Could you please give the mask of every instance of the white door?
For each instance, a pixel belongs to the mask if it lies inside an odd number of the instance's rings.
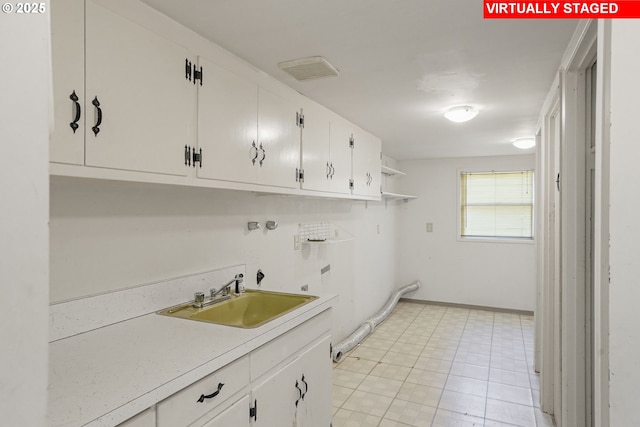
[[[218,415],[209,421],[203,424],[202,427],[249,427],[249,396],[245,396]]]
[[[249,183],[255,183],[257,179],[257,162],[259,153],[257,146],[257,125],[258,88],[256,83],[248,80],[221,67],[204,57],[199,57],[199,64],[206,76],[206,81],[198,89],[198,148],[203,151],[202,167],[197,169],[197,177]]]
[[[331,192],[345,194],[350,194],[351,191],[349,183],[352,176],[352,149],[349,141],[353,138],[354,126],[339,116],[332,114],[330,125],[330,167],[331,171],[330,178],[330,188]]]
[[[298,413],[298,426],[303,427],[323,427],[331,425],[332,411],[332,363],[330,353],[330,337],[326,337],[312,347],[301,355],[299,364],[301,382],[304,387],[303,394],[303,400]]]
[[[297,414],[298,406],[302,404],[302,395],[304,387],[298,374],[298,359],[296,359],[272,375],[268,377],[253,389],[251,394],[253,405],[257,406],[257,410],[255,419],[252,418],[251,425],[258,427],[270,427],[293,426],[297,426]]]
[[[85,120],[84,63],[85,36],[84,31],[84,0],[57,0],[50,3],[52,44],[53,95],[54,119],[54,128],[50,140],[50,162],[84,165]]]
[[[304,122],[304,126],[302,129],[302,140],[301,144],[302,156],[302,168],[305,174],[301,188],[306,190],[325,191],[327,192],[331,190],[330,142],[330,129],[329,112],[321,106],[311,102],[309,102],[303,106]]]
[[[86,91],[85,96],[86,116],[86,164],[90,166],[178,175],[192,174],[191,168],[185,165],[185,146],[195,146],[195,84],[186,77],[186,63],[190,53],[184,48],[91,1],[86,1]]]
[[[296,169],[299,169],[300,155],[300,129],[296,122],[296,113],[300,112],[300,107],[293,102],[264,88],[260,87],[258,93],[258,153],[257,163],[258,173],[258,184],[294,188],[299,186],[296,176]]]

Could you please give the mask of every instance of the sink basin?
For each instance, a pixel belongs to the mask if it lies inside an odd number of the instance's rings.
[[[247,290],[242,294],[200,309],[192,307],[191,303],[159,311],[158,314],[243,328],[254,328],[262,325],[299,307],[318,298],[313,296],[254,290]]]

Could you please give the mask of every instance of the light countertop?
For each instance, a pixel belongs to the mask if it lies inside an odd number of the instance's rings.
[[[49,404],[51,426],[114,426],[275,338],[331,307],[336,295],[325,295],[258,328],[243,329],[158,315],[154,313],[148,314],[55,341],[50,343]]]

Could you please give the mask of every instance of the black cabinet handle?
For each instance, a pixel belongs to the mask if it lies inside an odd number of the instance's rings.
[[[81,115],[81,107],[79,103],[79,99],[75,92],[75,90],[74,89],[71,95],[70,94],[70,99],[74,102],[76,114],[73,120],[70,124],[70,126],[73,130],[74,134],[80,125],[77,124],[80,119]]]
[[[331,173],[331,168],[329,162],[327,161],[326,165],[327,171],[326,178],[329,179],[330,179]]]
[[[295,406],[297,407],[300,400],[303,398],[303,394],[301,389],[300,389],[298,381],[296,379],[295,387],[298,391],[299,395],[295,402]]]
[[[205,399],[210,399],[215,397],[219,394],[221,390],[224,385],[223,383],[219,383],[217,387],[217,390],[212,393],[213,394],[206,395],[202,394],[198,400],[196,402],[203,403]]]
[[[255,165],[255,162],[258,156],[258,151],[259,151],[254,141],[253,140],[252,145],[250,150],[250,154],[255,148],[255,154],[251,159],[253,165]]]
[[[192,75],[191,68],[191,62],[187,59],[185,59],[185,79],[191,81],[191,73]]]
[[[92,128],[92,132],[93,131],[95,136],[97,137],[97,135],[100,131],[100,126],[102,122],[102,111],[100,107],[100,103],[97,97],[97,95],[92,102],[92,105],[94,105],[96,109],[97,113],[97,120],[95,124]]]
[[[261,150],[263,154],[261,160],[259,161],[259,165],[262,167],[264,161],[266,157],[266,151],[263,147],[262,142],[260,145],[260,150]]]
[[[330,174],[330,179],[332,180],[335,173],[335,169],[332,164],[332,161],[330,164],[331,173]]]
[[[309,385],[308,384],[305,380],[305,377],[303,373],[301,380],[303,384],[304,382],[305,388],[305,390],[301,397],[302,399],[303,400],[309,389]]]

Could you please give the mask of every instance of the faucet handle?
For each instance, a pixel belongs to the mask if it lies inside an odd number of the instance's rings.
[[[204,302],[205,294],[202,292],[196,292],[194,295],[194,302],[197,303],[202,303]]]
[[[210,288],[209,293],[210,291],[210,298],[213,298],[215,295],[217,291],[217,289],[215,288]]]

